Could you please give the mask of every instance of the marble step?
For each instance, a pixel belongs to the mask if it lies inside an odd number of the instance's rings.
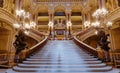
[[[59,59],[57,58],[61,59],[59,58],[64,59],[91,59],[96,57],[69,57],[71,56],[67,57],[38,57],[34,56],[36,57],[30,57],[28,58],[37,59]]]
[[[37,55],[31,56],[28,57],[56,57],[54,56],[59,57],[57,56],[62,57],[72,57],[70,56],[75,57],[77,56],[75,55],[68,55],[64,56],[54,55],[49,54],[51,55],[47,54],[49,55],[41,55],[35,56]],[[87,57],[94,58],[96,56],[85,55],[81,55],[78,57]]]
[[[57,61],[63,61],[60,59],[55,60],[53,59],[41,59],[37,58],[39,59],[30,58],[25,59],[28,61],[54,61],[52,60]],[[90,59],[78,59],[76,60],[83,61],[95,61],[99,59],[97,58],[92,58]],[[64,59],[67,60],[72,61],[73,60],[74,62],[74,59]]]
[[[78,53],[78,55],[87,56],[94,56],[91,54],[83,53],[85,54]],[[36,53],[37,54],[33,54],[30,56],[35,56],[33,55],[38,56],[46,54],[44,53],[38,54]],[[53,55],[57,55],[59,53],[47,53]],[[67,53],[70,54],[75,55],[77,54]],[[64,52],[64,54],[65,54],[65,53]]]
[[[83,61],[79,62],[81,61],[75,62],[67,62],[69,61],[62,62],[58,62],[54,61],[50,62],[46,62],[34,61],[23,61],[24,64],[99,64],[103,62],[101,61]]]
[[[117,71],[118,72],[114,71],[106,71],[108,72],[104,71],[100,71],[102,72],[41,72],[44,73],[120,73]],[[19,71],[14,71],[13,69],[9,69],[5,72],[8,73],[42,73],[38,71],[39,72],[19,72],[21,71],[17,72]]]
[[[92,67],[96,68],[105,67],[107,65],[104,63],[100,63],[102,64],[87,64],[73,65],[70,64],[66,65],[61,64],[63,65],[59,64],[53,65],[45,65],[35,64],[37,65],[31,64],[33,65],[29,64],[18,64],[18,67],[27,68],[58,68],[56,67],[61,68],[76,68],[87,67],[94,68]]]
[[[44,55],[40,56],[28,56],[31,58],[35,57],[42,58],[40,57],[49,58],[53,57],[52,58],[54,57],[55,58],[59,57],[62,58],[68,58],[72,57],[79,58],[95,58],[95,56],[80,56],[78,57],[69,55],[65,56],[53,55]]]
[[[87,56],[92,56],[94,55],[84,53],[84,54],[79,53],[81,54],[78,55]],[[44,55],[44,53],[42,54],[33,54],[30,56],[39,56]],[[55,53],[51,53],[49,54],[56,55],[56,53]],[[70,52],[70,54],[71,54],[71,53]],[[73,53],[73,55],[74,55],[74,54]]]
[[[42,63],[75,63],[73,62],[78,63],[82,62],[80,63],[84,62],[82,63],[91,62],[101,62],[99,63],[103,62],[99,60],[86,60],[81,59],[77,60],[48,60],[50,61],[44,60],[29,60],[23,61],[23,63],[27,62],[31,62],[35,63],[33,62]]]
[[[82,68],[84,67],[80,68],[23,68],[15,66],[16,67],[13,67],[14,72],[15,71],[22,72],[71,72],[69,73],[74,72],[100,72],[103,71],[101,72],[105,71],[103,72],[108,71],[112,70],[112,67],[108,66],[100,68]]]

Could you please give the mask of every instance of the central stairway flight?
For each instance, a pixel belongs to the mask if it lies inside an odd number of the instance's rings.
[[[98,60],[99,59],[90,54],[85,51],[84,51],[77,46],[73,41],[69,40],[58,40],[60,41],[54,40],[56,41],[48,41],[48,42],[42,49],[42,50],[33,55],[26,59],[27,60],[22,62],[24,63],[20,64],[16,65],[18,66],[12,67],[14,68],[10,70],[9,69],[7,73],[9,73],[11,71],[13,73],[110,73],[108,72],[112,70],[112,67],[108,66],[107,67],[105,63],[102,63],[102,61]]]

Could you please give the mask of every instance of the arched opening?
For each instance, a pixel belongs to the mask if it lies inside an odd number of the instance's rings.
[[[59,5],[55,7],[54,20],[54,34],[56,39],[65,39],[66,35],[65,36],[66,32],[66,19],[65,8],[66,7]]]
[[[38,9],[38,28],[40,32],[44,32],[47,33],[48,29],[49,18],[48,7],[47,6],[43,4],[44,5],[40,5]]]
[[[71,9],[71,16],[72,28],[72,32],[73,34],[80,31],[82,28],[82,20],[81,7],[80,5],[74,5]]]

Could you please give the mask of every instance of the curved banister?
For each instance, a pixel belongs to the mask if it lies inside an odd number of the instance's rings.
[[[30,32],[31,37],[32,37],[38,40],[39,41],[41,41],[41,38],[45,38],[45,34],[42,33],[37,30],[33,29],[30,30],[31,34]]]
[[[48,38],[49,37],[45,37],[44,39],[37,44],[32,47],[28,49],[24,49],[26,50],[21,52],[21,54],[25,55],[23,56],[25,57],[21,59],[24,59],[34,53],[41,49],[46,43]]]
[[[83,30],[75,35],[77,36],[75,37],[80,37],[78,39],[82,41],[83,41],[88,38],[94,35],[97,35],[94,33],[96,30],[96,28],[92,27],[88,28],[84,30]]]
[[[30,32],[29,35],[26,36],[28,36],[39,42],[40,41],[40,37],[34,33],[32,32]]]
[[[39,50],[40,50],[41,46],[42,48],[43,46],[47,41],[47,38],[49,37],[45,37],[45,39],[44,39],[40,42],[34,46],[27,50],[27,56],[28,56],[33,53]]]
[[[89,52],[95,56],[99,57],[98,56],[98,53],[96,49],[84,43],[76,38],[76,36],[74,36],[74,42],[79,46],[85,50]]]
[[[85,34],[89,32],[91,30],[95,28],[93,27],[89,27],[91,28],[88,28],[76,34],[80,36]]]
[[[96,49],[88,45],[83,42],[82,42],[85,37],[86,37],[86,34],[90,33],[91,34],[91,31],[95,29],[94,27],[89,27],[91,28],[88,28],[80,32],[75,36],[74,37],[74,42],[79,46],[85,50],[98,57],[98,53]],[[77,37],[78,35],[81,39],[82,37],[82,40],[78,39]],[[88,35],[87,36],[87,37],[90,36],[92,35]],[[94,34],[94,33],[93,32],[93,34]],[[84,37],[84,38],[83,38],[83,37]]]
[[[34,30],[36,29],[31,29],[30,31],[36,35],[38,35],[36,36],[43,39],[41,40],[40,41],[40,42],[32,47],[28,49],[24,49],[26,50],[21,52],[21,54],[25,57],[21,58],[24,59],[29,56],[33,53],[38,51],[39,50],[44,46],[47,41],[48,37],[45,37],[45,35],[40,33],[41,32]]]
[[[40,31],[34,30],[36,29],[31,29],[30,31],[40,36],[43,36],[45,34],[38,32]]]

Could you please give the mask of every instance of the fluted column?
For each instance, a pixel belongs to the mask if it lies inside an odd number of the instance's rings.
[[[98,0],[98,4],[99,8],[106,8],[106,0]]]
[[[107,0],[102,0],[102,7],[105,8],[106,8],[105,4],[107,3],[105,3],[106,1]]]
[[[101,8],[102,8],[102,0],[98,0],[98,7]]]
[[[90,12],[87,14],[88,18],[87,18],[89,22],[91,18],[90,16]]]
[[[85,18],[85,14],[82,14],[82,29],[84,29]]]

